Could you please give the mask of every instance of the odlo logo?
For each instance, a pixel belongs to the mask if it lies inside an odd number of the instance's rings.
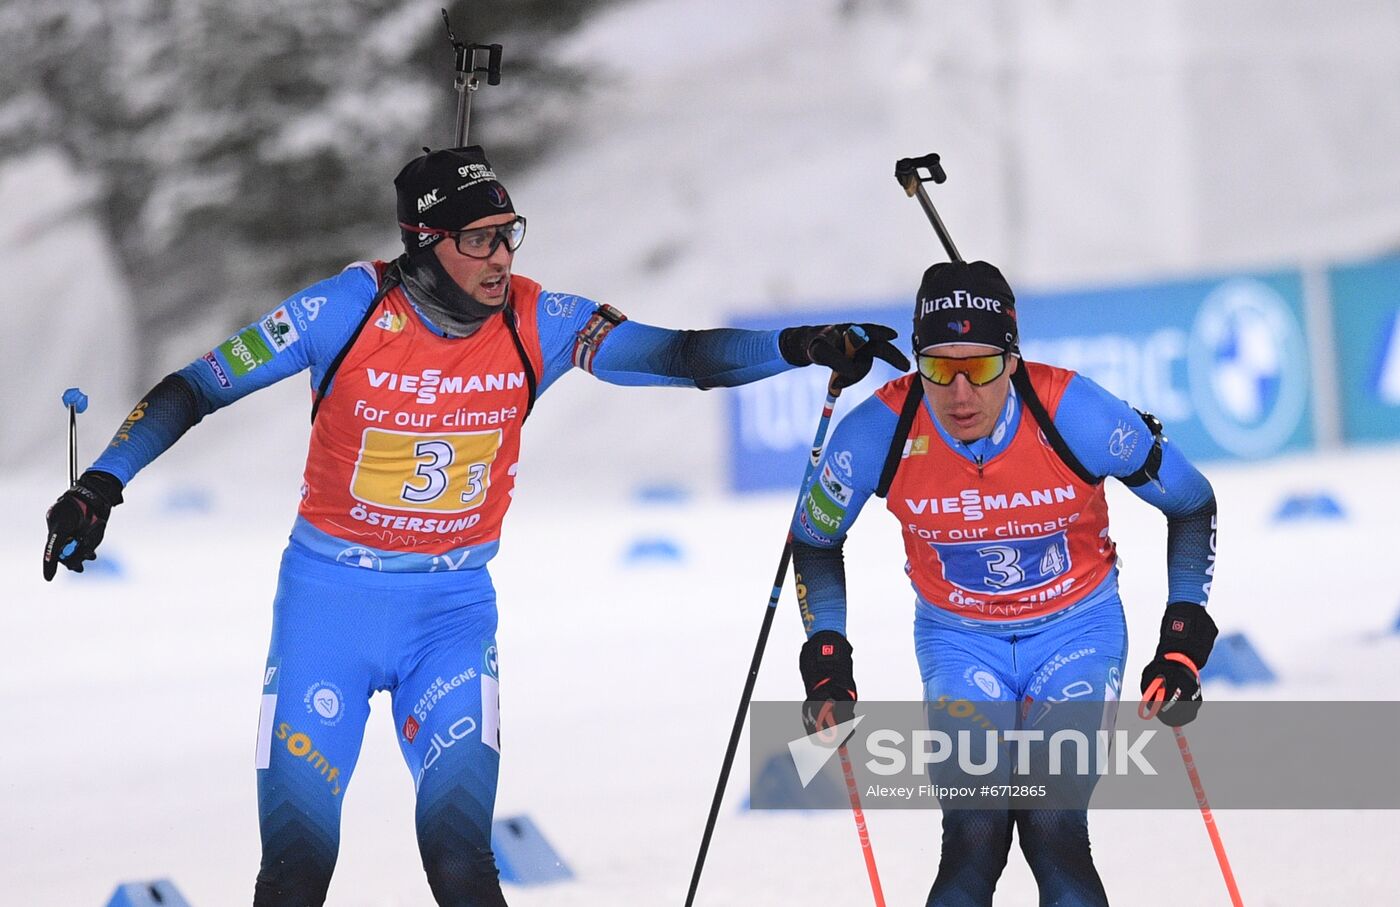
[[[438,204],[445,199],[440,198],[438,194],[439,190],[435,189],[430,192],[420,197],[417,201],[417,209],[420,214]]]
[[[451,748],[455,743],[472,735],[477,730],[477,723],[472,716],[467,715],[460,718],[447,728],[447,737],[435,732],[431,738],[428,751],[425,756],[423,764],[416,777],[415,790],[419,787],[427,770],[432,767],[446,749]]]

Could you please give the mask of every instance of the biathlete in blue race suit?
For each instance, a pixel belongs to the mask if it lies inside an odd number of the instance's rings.
[[[429,152],[409,163],[394,181],[404,255],[392,262],[361,262],[296,294],[194,362],[163,379],[137,404],[104,453],[49,510],[43,574],[51,580],[60,563],[78,572],[94,556],[109,517],[131,479],[206,415],[260,388],[309,368],[313,425],[301,503],[280,568],[256,748],[262,860],[253,898],[256,905],[323,904],[337,856],[341,807],[354,770],[373,692],[389,690],[400,747],[417,790],[416,827],[427,879],[439,905],[504,905],[489,839],[500,757],[496,600],[487,564],[495,552],[515,480],[521,426],[540,394],[575,366],[612,384],[702,388],[742,385],[797,366],[821,363],[852,384],[867,373],[875,356],[908,368],[883,325],[822,325],[771,331],[669,331],[628,320],[618,311],[574,294],[550,292],[511,271],[526,226],[479,146]]]
[[[1060,702],[1117,702],[1125,666],[1126,634],[1102,480],[1112,475],[1168,517],[1168,599],[1156,655],[1143,673],[1142,688],[1160,676],[1167,696],[1159,717],[1172,726],[1192,720],[1200,706],[1199,670],[1208,657],[1216,632],[1206,608],[1215,564],[1216,504],[1210,484],[1161,433],[1161,425],[1077,373],[1020,360],[1014,295],[999,271],[985,262],[936,264],[925,273],[917,298],[913,333],[918,371],[884,385],[836,427],[792,525],[799,602],[808,640],[799,654],[810,722],[834,721],[856,698],[851,644],[845,638],[846,590],[842,548],[846,534],[872,493],[900,520],[915,598],[914,642],[931,726],[942,726],[981,703],[1018,703],[1005,711],[1028,728]],[[928,905],[988,905],[1008,856],[1014,828],[1039,886],[1041,905],[1104,905],[1108,901],[1092,861],[1085,809],[945,809],[940,866]],[[1060,713],[1091,716],[1089,739],[1113,713],[1104,706]],[[1096,776],[1089,775],[1080,802],[1086,803]]]

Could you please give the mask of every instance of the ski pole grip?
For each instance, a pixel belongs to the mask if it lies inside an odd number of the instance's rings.
[[[1160,676],[1155,678],[1150,682],[1148,687],[1144,692],[1138,708],[1139,717],[1143,720],[1151,720],[1160,711],[1165,699],[1165,680]]]
[[[67,407],[72,407],[76,413],[84,413],[88,406],[88,398],[78,387],[72,387],[67,389],[63,392],[62,399],[63,404]]]
[[[896,164],[895,173],[896,178],[908,195],[913,196],[919,183],[931,181],[941,185],[947,178],[940,161],[940,156],[935,152],[920,157],[899,159]],[[921,169],[927,172],[927,176],[920,172]]]
[[[492,86],[500,84],[501,79],[501,74],[500,70],[502,55],[502,44],[492,44],[487,46],[488,52],[487,75],[487,83]]]

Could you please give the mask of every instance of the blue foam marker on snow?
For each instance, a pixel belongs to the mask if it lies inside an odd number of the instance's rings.
[[[1275,522],[1288,522],[1313,519],[1340,520],[1347,518],[1345,512],[1335,497],[1325,492],[1314,492],[1289,495],[1282,501],[1273,518]]]
[[[1233,633],[1219,638],[1212,649],[1208,662],[1201,672],[1202,681],[1220,681],[1236,685],[1276,682],[1278,678],[1274,671],[1266,664],[1257,650],[1243,633]]]
[[[80,414],[86,411],[88,404],[88,398],[80,389],[76,387],[65,389],[62,396],[62,401],[64,405],[74,407],[75,411]]]
[[[753,786],[741,805],[741,811],[752,811],[755,798],[762,809],[788,809],[807,810],[815,808],[809,804],[838,802],[843,796],[842,786],[826,771],[817,772],[805,789],[802,785],[793,758],[787,750],[774,754],[765,761],[755,778]]]
[[[114,556],[103,549],[96,560],[85,561],[83,573],[72,575],[78,579],[86,578],[90,579],[119,580],[126,578],[126,571],[120,558]]]
[[[1395,633],[1400,634],[1400,613],[1398,613],[1394,624],[1392,627],[1392,632]]]
[[[119,885],[105,907],[190,907],[189,903],[167,878],[153,881],[126,883]]]
[[[652,483],[637,487],[634,491],[634,497],[638,502],[646,504],[684,504],[690,500],[690,491],[680,484],[668,483]]]
[[[182,486],[171,490],[165,499],[163,507],[166,511],[184,513],[208,513],[213,509],[212,496],[208,488],[198,486]]]
[[[552,883],[574,879],[573,873],[527,815],[494,820],[492,828],[492,846],[501,881],[519,885],[531,885]]]
[[[624,563],[630,566],[663,563],[680,563],[685,559],[680,545],[671,538],[655,536],[652,537],[640,537],[632,541],[623,557]]]

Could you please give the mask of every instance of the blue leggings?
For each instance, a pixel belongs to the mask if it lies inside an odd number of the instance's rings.
[[[256,754],[262,859],[255,889],[254,905],[319,905],[324,902],[338,852],[341,806],[359,754],[372,693],[390,690],[398,742],[417,790],[416,823],[420,852],[431,889],[439,905],[505,905],[489,840],[499,766],[499,707],[495,634],[497,623],[494,589],[484,569],[440,574],[388,573],[330,563],[291,546],[282,558],[263,693]]]
[[[1106,728],[1120,694],[1127,636],[1121,604],[1115,596],[1027,630],[990,632],[961,628],[921,611],[915,626],[915,640],[932,726],[946,726],[949,716],[976,713],[978,703],[1019,703],[1022,727],[1053,719],[1056,703],[1104,701],[1104,709],[1089,708],[1073,712],[1073,723],[1091,721],[1097,726],[1078,728],[1088,733]],[[1041,907],[1106,907],[1108,901],[1091,856],[1086,809],[946,809],[943,814],[942,850],[939,871],[926,902],[931,907],[985,907],[992,904],[994,890],[1008,857],[1014,829],[1018,832],[1021,848],[1038,883]],[[984,710],[1004,717],[1006,706]],[[1084,796],[1092,792],[1093,776],[1088,778]]]

